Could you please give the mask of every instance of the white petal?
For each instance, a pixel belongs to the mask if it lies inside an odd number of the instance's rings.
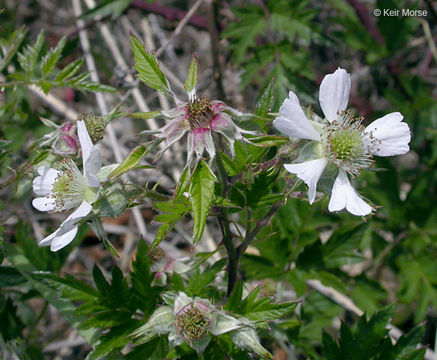
[[[331,197],[328,208],[330,212],[339,211],[345,208],[352,214],[358,216],[363,216],[371,213],[372,209],[355,191],[350,182],[345,171],[340,169],[339,173],[334,183],[332,191]]]
[[[37,195],[44,196],[48,195],[52,191],[53,185],[56,179],[60,172],[54,169],[44,166],[38,167],[38,173],[41,175],[36,177],[33,181],[33,190]]]
[[[54,252],[59,250],[66,246],[73,241],[77,233],[78,229],[78,227],[74,227],[74,228],[66,233],[59,235],[56,236],[51,243],[50,250]]]
[[[403,118],[402,114],[398,112],[394,112],[386,115],[383,117],[376,120],[366,127],[363,140],[368,144],[372,153],[379,156],[390,156],[399,155],[409,152],[409,144],[411,137],[409,126],[406,123],[402,122]]]
[[[279,116],[274,120],[273,125],[281,132],[289,136],[290,137],[320,141],[320,135],[314,128],[311,123],[307,118],[304,113],[295,94],[290,90],[288,99],[285,99],[279,111]]]
[[[51,250],[56,251],[66,246],[73,240],[76,235],[78,226],[77,224],[79,220],[88,215],[92,208],[92,206],[86,202],[84,200],[79,207],[71,214],[65,220],[56,231],[42,240],[39,244],[41,246],[46,246],[51,245]]]
[[[85,164],[85,167],[88,173],[95,175],[100,170],[102,163],[100,154],[98,150],[94,148],[91,152]]]
[[[193,299],[188,297],[185,293],[181,292],[179,292],[178,295],[175,300],[174,305],[174,313],[175,315],[182,309],[187,305],[193,302]]]
[[[325,76],[320,86],[319,95],[319,99],[321,107],[326,118],[331,122],[337,119],[338,112],[346,110],[348,103],[351,85],[350,75],[344,69],[338,68],[333,74],[329,74]]]
[[[35,198],[32,202],[33,207],[40,211],[51,211],[55,209],[55,199],[51,197],[38,197],[40,198]]]
[[[85,166],[90,156],[94,146],[90,137],[87,130],[85,122],[83,120],[79,120],[78,122],[77,120],[77,131],[81,147],[83,164],[85,170]]]
[[[77,224],[79,221],[90,213],[92,209],[92,205],[85,201],[83,201],[77,209],[66,218],[66,219],[60,226],[58,235],[61,235],[65,233],[70,231],[72,229],[77,226]]]
[[[314,201],[316,193],[317,183],[327,164],[327,160],[323,158],[319,159],[313,160],[298,164],[288,164],[284,165],[287,171],[294,174],[305,182],[308,186],[308,196],[309,202],[311,205]]]

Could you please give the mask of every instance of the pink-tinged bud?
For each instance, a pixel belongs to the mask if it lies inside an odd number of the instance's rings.
[[[53,152],[60,155],[65,155],[76,154],[78,150],[79,146],[79,141],[78,139],[76,126],[74,122],[67,122],[60,126],[56,132],[56,138],[52,146]]]
[[[158,286],[160,287],[165,286],[167,280],[167,276],[166,273],[162,272],[156,272],[154,276],[154,278],[151,284],[153,286]]]

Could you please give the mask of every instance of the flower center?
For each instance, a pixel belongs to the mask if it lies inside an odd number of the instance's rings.
[[[175,327],[178,332],[187,342],[195,339],[199,339],[202,335],[208,331],[209,325],[209,321],[204,315],[194,304],[190,304],[188,308],[185,309],[180,313],[176,315]]]
[[[323,137],[323,142],[325,150],[325,156],[328,160],[346,171],[353,176],[357,176],[362,169],[370,167],[373,161],[372,154],[367,146],[363,143],[363,136],[364,126],[361,124],[362,118],[355,119],[348,110],[340,114],[338,120],[326,125]]]
[[[215,115],[213,110],[209,99],[204,96],[199,97],[195,97],[188,101],[187,107],[187,111],[188,121],[191,129],[200,128],[209,128],[210,123]]]
[[[86,180],[72,160],[67,160],[64,162],[65,170],[58,175],[53,185],[52,196],[55,200],[55,207],[56,211],[61,211],[70,209],[78,206],[84,200],[88,186]]]

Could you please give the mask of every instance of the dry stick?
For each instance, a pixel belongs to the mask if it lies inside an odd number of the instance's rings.
[[[32,84],[28,86],[28,89],[39,98],[43,101],[56,112],[66,117],[69,121],[73,121],[77,120],[78,114],[76,111],[66,105],[66,103],[51,94],[45,94],[42,89],[37,86]]]
[[[156,53],[156,57],[159,57],[166,48],[177,35],[181,32],[183,28],[194,14],[204,0],[197,0],[196,2],[181,21],[171,35],[163,45],[158,49]]]
[[[428,22],[422,19],[421,21],[420,21],[423,28],[424,34],[429,46],[429,48],[433,56],[435,61],[437,62],[437,49],[432,37],[431,31]]]
[[[185,11],[175,8],[155,3],[150,4],[144,0],[133,0],[130,5],[147,11],[151,13],[156,14],[162,16],[171,21],[184,19],[186,13]],[[189,21],[189,24],[200,29],[207,30],[208,26],[208,22],[206,18],[199,16],[193,15]]]
[[[208,10],[209,24],[208,28],[211,41],[211,51],[213,62],[213,76],[215,80],[218,92],[219,99],[225,101],[226,101],[226,95],[224,91],[222,79],[223,79],[223,74],[222,63],[220,59],[219,36],[219,24],[217,18],[217,13],[218,11],[216,2],[213,0],[208,0]]]
[[[91,53],[91,49],[87,33],[87,30],[83,30],[79,34],[80,39],[86,62],[90,75],[91,80],[98,83],[99,79],[95,63]],[[124,160],[113,128],[111,123],[109,123],[106,128],[111,144],[113,148],[116,161],[120,163]],[[147,231],[145,223],[140,211],[136,206],[132,211],[134,217],[138,227],[139,235],[143,237],[146,242],[146,235]],[[100,112],[104,115],[108,113],[108,108],[102,93],[96,93],[96,97]],[[80,16],[82,12],[79,0],[72,0],[73,4],[73,9],[76,17]],[[79,28],[84,26],[84,20],[77,19],[77,24]],[[126,180],[129,180],[128,174],[124,174],[122,178]]]
[[[340,306],[353,313],[360,317],[365,313],[362,310],[354,304],[353,300],[345,295],[330,287],[324,285],[318,280],[312,279],[306,281],[307,285],[324,295]],[[390,337],[396,341],[403,335],[402,331],[393,325],[388,325]],[[426,349],[425,360],[435,360],[435,354],[431,349]]]

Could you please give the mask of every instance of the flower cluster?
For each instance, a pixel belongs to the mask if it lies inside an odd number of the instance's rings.
[[[56,212],[66,211],[75,209],[60,226],[57,230],[42,240],[38,245],[45,246],[49,246],[53,252],[61,249],[70,243],[76,235],[79,221],[89,215],[92,210],[92,204],[97,200],[101,187],[101,180],[98,173],[101,168],[101,161],[99,152],[95,149],[83,120],[77,121],[77,133],[82,153],[83,173],[82,174],[72,159],[63,160],[63,170],[58,170],[44,166],[38,168],[38,175],[33,181],[33,191],[40,196],[34,199],[32,203],[35,208],[41,211]]]
[[[326,119],[322,122],[315,114],[309,120],[303,110],[296,95],[290,91],[288,99],[284,100],[279,112],[279,116],[274,121],[274,126],[280,131],[292,138],[312,140],[309,145],[311,155],[307,156],[308,151],[297,159],[297,163],[285,165],[286,170],[303,180],[308,186],[308,196],[310,204],[314,202],[318,181],[327,166],[332,165],[339,170],[333,186],[328,208],[331,212],[345,209],[356,216],[363,216],[372,212],[372,207],[365,202],[356,192],[349,181],[348,174],[354,177],[359,175],[360,171],[371,166],[374,155],[381,156],[391,156],[404,154],[409,151],[410,133],[408,125],[402,121],[404,117],[398,112],[394,112],[376,120],[366,127],[362,125],[362,118],[354,118],[347,108],[351,84],[350,75],[344,70],[339,68],[332,74],[326,75],[320,86],[319,98],[320,104]]]
[[[169,296],[165,297],[168,305],[158,308],[144,325],[137,329],[132,335],[136,338],[138,343],[143,343],[147,342],[156,336],[167,334],[171,346],[178,346],[185,342],[199,353],[202,353],[206,348],[211,340],[211,336],[218,336],[227,333],[235,344],[240,347],[256,353],[263,357],[271,358],[270,354],[261,344],[252,324],[248,319],[242,318],[236,318],[228,314],[211,304],[209,300],[198,298],[190,298],[184,292],[179,292],[176,297],[172,298],[169,302]]]

